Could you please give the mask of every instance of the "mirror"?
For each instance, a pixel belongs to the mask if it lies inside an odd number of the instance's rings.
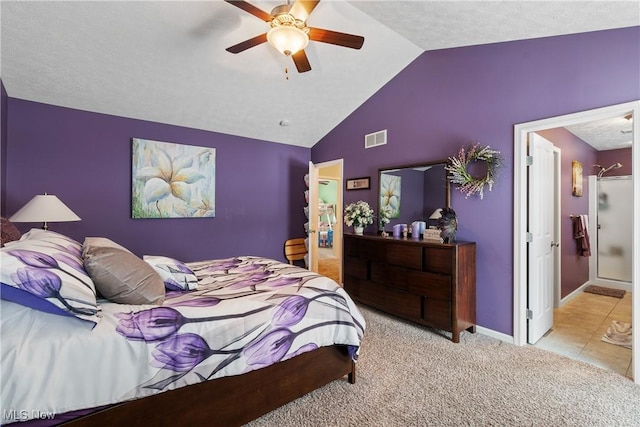
[[[391,209],[392,215],[389,223],[384,228],[389,231],[396,224],[410,224],[414,221],[425,221],[428,227],[436,224],[436,220],[428,220],[437,208],[450,207],[450,187],[445,168],[447,160],[436,161],[390,168],[380,169],[378,174],[379,192],[377,213],[387,206]],[[383,229],[379,226],[379,230]]]

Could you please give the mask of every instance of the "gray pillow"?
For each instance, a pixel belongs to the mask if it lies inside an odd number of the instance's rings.
[[[104,242],[92,242],[85,240],[83,253],[84,259],[84,268],[92,279],[98,292],[107,299],[117,303],[134,305],[151,304],[162,304],[165,297],[165,289],[163,280],[157,272],[148,264],[134,254],[116,244],[103,245]]]

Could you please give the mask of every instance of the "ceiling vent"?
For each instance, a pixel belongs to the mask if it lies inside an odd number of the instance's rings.
[[[387,144],[387,129],[372,133],[365,135],[365,148],[372,148],[378,146]]]

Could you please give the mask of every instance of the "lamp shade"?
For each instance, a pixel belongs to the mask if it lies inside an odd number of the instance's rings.
[[[439,219],[442,217],[441,212],[442,212],[442,208],[438,208],[433,212],[429,218],[429,219],[434,220]]]
[[[296,27],[287,25],[272,27],[267,34],[267,39],[270,44],[286,56],[292,55],[305,48],[309,41],[308,34]]]
[[[62,222],[77,221],[82,220],[76,214],[54,195],[43,194],[45,195],[37,195],[25,205],[17,212],[8,219],[13,222],[43,222],[45,230],[47,227],[47,222]]]

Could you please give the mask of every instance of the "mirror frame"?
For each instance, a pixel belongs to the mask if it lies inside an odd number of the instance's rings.
[[[377,211],[379,215],[381,207],[380,203],[381,187],[382,183],[381,176],[385,171],[405,169],[409,169],[419,167],[442,165],[446,166],[450,164],[450,162],[447,158],[438,160],[414,163],[397,166],[384,167],[378,169],[378,181],[377,204]],[[451,208],[451,185],[449,180],[447,171],[445,169],[445,184],[444,188],[445,196],[445,203],[444,207]],[[378,222],[378,233],[382,230]]]

